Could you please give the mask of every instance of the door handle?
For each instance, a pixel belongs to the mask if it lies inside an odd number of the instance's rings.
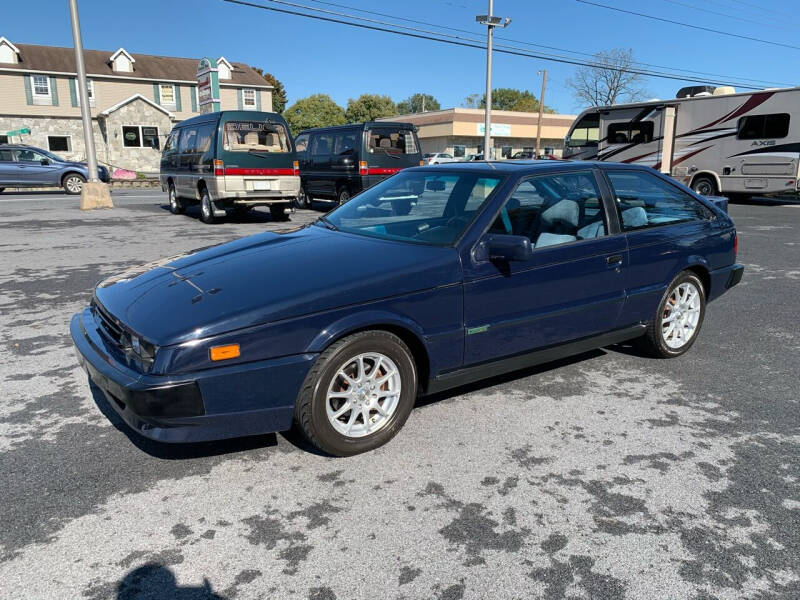
[[[609,266],[617,266],[622,264],[623,260],[623,256],[619,254],[607,256],[606,261]]]

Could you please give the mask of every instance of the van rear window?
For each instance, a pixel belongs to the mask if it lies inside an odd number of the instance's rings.
[[[372,153],[405,154],[415,154],[419,152],[413,130],[408,129],[386,128],[376,128],[368,131],[368,152]]]
[[[224,150],[236,152],[271,153],[289,153],[291,149],[288,139],[288,133],[283,124],[251,121],[229,121],[224,124]]]

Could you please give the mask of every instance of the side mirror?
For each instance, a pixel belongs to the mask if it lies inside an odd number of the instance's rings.
[[[50,164],[50,160],[47,158],[43,158],[40,160],[40,164],[45,166]]]
[[[533,250],[529,238],[525,236],[498,234],[488,234],[476,247],[474,254],[476,260],[507,261],[522,261],[529,260],[533,254]]]

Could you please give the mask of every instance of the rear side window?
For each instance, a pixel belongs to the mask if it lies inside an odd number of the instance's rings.
[[[788,136],[790,120],[790,115],[786,113],[780,114],[758,115],[742,117],[738,120],[738,127],[737,138],[745,140],[756,139],[783,138]]]
[[[348,155],[357,153],[358,141],[357,133],[353,131],[348,132],[342,132],[335,135],[333,143],[333,154],[338,155]]]
[[[12,162],[13,160],[12,150],[0,150],[0,161],[5,162]]]
[[[616,123],[612,123],[608,125],[607,139],[609,144],[630,143],[647,143],[653,140],[654,125],[652,121],[637,121],[639,122]]]
[[[186,128],[182,130],[179,142],[179,150],[181,154],[187,154],[194,153],[197,139],[197,130],[194,128]]]
[[[647,173],[632,171],[606,171],[611,184],[620,220],[623,230],[628,231],[675,223],[703,220],[711,217],[711,212],[695,198],[653,175]]]
[[[389,128],[373,128],[368,131],[368,152],[372,153],[395,154],[414,154],[419,153],[413,131],[409,129]]]
[[[334,134],[328,133],[320,133],[312,136],[310,142],[311,154],[315,156],[326,156],[331,154],[333,150]]]
[[[224,124],[224,150],[235,152],[270,153],[286,153],[291,151],[288,133],[285,127],[279,123],[274,123],[250,121],[229,121]]]

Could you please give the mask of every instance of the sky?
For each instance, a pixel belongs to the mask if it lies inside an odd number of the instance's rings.
[[[85,48],[112,51],[124,46],[129,52],[187,57],[220,56],[270,71],[285,84],[290,102],[314,93],[326,93],[341,105],[363,93],[389,94],[396,102],[418,91],[434,95],[444,108],[462,105],[465,96],[485,91],[485,50],[454,46],[231,4],[220,0],[78,0]],[[796,0],[591,0],[596,3],[791,46],[797,49],[738,38],[620,13],[574,0],[495,0],[494,14],[513,19],[505,30],[496,30],[496,41],[536,51],[532,44],[551,46],[560,50],[540,50],[586,60],[584,55],[612,48],[631,48],[637,61],[667,67],[659,70],[692,70],[725,75],[721,81],[756,79],[770,82],[771,87],[800,84],[800,45],[796,33]],[[360,13],[364,17],[428,29],[432,27],[399,20],[408,19],[473,32],[448,34],[485,40],[486,28],[475,22],[475,15],[487,13],[487,0],[328,0],[327,4],[310,0],[289,0],[295,3],[352,14],[358,9],[384,13],[392,18]],[[72,46],[67,0],[39,0],[32,2],[0,0],[0,34],[13,42],[62,46]],[[541,85],[540,69],[549,71],[545,103],[562,113],[575,114],[583,108],[565,84],[577,67],[545,60],[494,53],[493,86],[529,89],[539,98]],[[648,78],[642,82],[649,98],[671,98],[687,82]],[[282,7],[264,0],[250,0],[254,3]]]

